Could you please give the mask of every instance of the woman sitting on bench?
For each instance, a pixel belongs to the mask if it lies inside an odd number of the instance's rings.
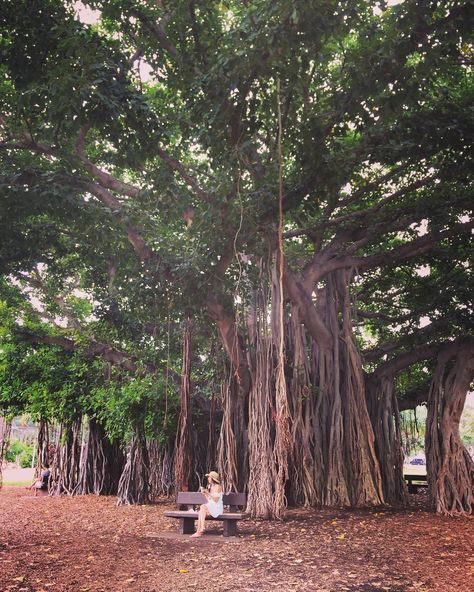
[[[50,470],[48,464],[44,464],[39,478],[35,479],[31,485],[27,488],[35,490],[35,497],[39,491],[48,491],[48,487],[50,475]]]
[[[199,537],[203,535],[205,530],[205,524],[206,516],[210,515],[215,518],[223,513],[223,492],[220,483],[220,477],[218,473],[214,471],[212,471],[205,475],[208,480],[208,487],[206,488],[201,487],[201,493],[206,497],[208,501],[201,505],[198,516],[197,530],[191,537]]]

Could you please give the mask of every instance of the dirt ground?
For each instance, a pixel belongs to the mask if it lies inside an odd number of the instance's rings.
[[[22,487],[4,487],[0,494],[0,592],[169,592],[207,589],[217,592],[232,590],[246,591],[389,592],[465,592],[474,590],[474,519],[448,519],[425,511],[423,494],[413,497],[413,507],[408,511],[374,510],[367,511],[321,510],[290,510],[284,523],[247,520],[240,523],[239,537],[224,540],[219,522],[209,524],[209,534],[199,539],[178,535],[176,521],[162,517],[163,511],[173,506],[169,502],[137,507],[116,507],[114,498],[88,496],[73,498],[34,497]]]

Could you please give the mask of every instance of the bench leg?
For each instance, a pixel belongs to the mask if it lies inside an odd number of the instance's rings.
[[[416,485],[412,483],[408,483],[408,493],[411,494],[416,494],[417,492],[417,485]]]
[[[223,536],[225,537],[236,536],[237,534],[237,520],[224,520],[223,529]]]
[[[193,518],[187,517],[185,518],[181,518],[179,519],[180,525],[180,534],[194,534],[195,530],[195,525],[194,527],[195,519]]]

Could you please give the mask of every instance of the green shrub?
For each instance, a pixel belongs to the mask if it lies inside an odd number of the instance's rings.
[[[30,468],[32,464],[32,450],[29,446],[30,449],[26,449],[20,454],[19,461],[21,468]]]
[[[31,467],[33,451],[33,446],[22,442],[18,440],[12,440],[10,444],[5,458],[7,462],[16,462],[17,458],[18,458],[20,466],[23,468],[27,468]]]
[[[17,458],[24,450],[24,444],[17,440],[12,440],[9,445],[7,452],[6,457],[5,456],[7,462],[15,462]]]

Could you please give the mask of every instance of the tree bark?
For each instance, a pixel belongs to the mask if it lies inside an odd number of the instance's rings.
[[[320,437],[320,431],[316,429],[320,398],[316,396],[313,382],[313,378],[316,374],[313,362],[311,343],[307,338],[301,319],[298,306],[293,306],[287,323],[286,340],[286,354],[290,375],[288,392],[290,405],[293,446],[293,453],[290,465],[290,480],[291,486],[288,493],[291,497],[291,502],[307,506],[313,506],[322,504],[322,493],[323,489],[322,478],[323,471],[322,448]]]
[[[265,283],[267,278],[263,278],[262,284],[256,291],[253,304],[248,310],[247,321],[249,339],[248,356],[248,363],[252,371],[252,386],[249,398],[249,471],[247,509],[253,517],[267,519],[273,517],[273,504],[275,472],[275,466],[273,460],[273,450],[272,411],[274,407],[272,393],[272,346],[268,321],[268,294]]]
[[[385,501],[394,506],[405,506],[408,501],[407,490],[403,476],[403,467],[404,455],[402,444],[400,418],[394,387],[394,375],[377,377],[368,380],[366,392],[368,408],[374,433],[376,454],[380,464],[383,492]]]
[[[119,483],[117,497],[117,505],[130,505],[147,503],[149,499],[149,459],[146,441],[143,414],[141,410],[136,415],[136,420],[133,437],[130,444],[124,469],[120,478]]]
[[[3,484],[3,463],[9,447],[10,442],[11,426],[11,421],[4,417],[0,416],[0,490]]]
[[[289,474],[289,460],[292,456],[293,450],[293,444],[286,378],[285,373],[284,333],[285,327],[284,318],[285,306],[283,294],[283,249],[281,245],[278,259],[274,258],[271,271],[272,289],[271,331],[275,362],[275,366],[272,373],[275,377],[275,394],[273,419],[275,426],[275,434],[273,450],[273,455],[275,467],[273,511],[273,516],[278,519],[283,519],[287,503],[285,490]]]
[[[234,488],[238,491],[244,491],[248,480],[248,420],[247,416],[249,394],[252,383],[243,338],[239,331],[235,317],[227,313],[223,305],[217,302],[214,297],[210,297],[207,302],[208,309],[217,327],[221,340],[230,362],[229,377],[222,382],[221,397],[223,416],[218,446],[218,465],[227,488]]]
[[[453,515],[474,515],[474,463],[460,438],[459,424],[469,386],[474,376],[474,339],[460,340],[451,344],[440,352],[429,394],[425,441],[429,494],[432,507],[440,514]]]
[[[117,494],[119,481],[122,471],[124,463],[124,458],[122,450],[118,445],[111,442],[106,435],[104,428],[92,418],[89,422],[89,432],[87,442],[83,448],[81,461],[80,474],[78,485],[75,490],[75,494],[82,495],[88,494],[103,495],[113,495]]]
[[[314,340],[314,361],[315,373],[312,378],[316,387],[315,392],[318,422],[314,425],[314,443],[321,448],[314,453],[322,458],[322,465],[318,470],[319,474],[316,478],[316,491],[321,490],[321,502],[326,505],[364,506],[384,503],[380,470],[374,447],[374,436],[365,400],[365,384],[360,355],[353,334],[349,289],[351,270],[342,270],[327,275],[325,288],[319,292],[317,310],[308,292],[304,299],[297,298],[297,306],[311,306],[326,329],[321,340],[320,333],[315,331],[313,325],[307,325],[307,310],[302,315],[303,322]],[[331,347],[327,347],[327,335],[331,336]],[[300,292],[306,288],[300,283]]]
[[[69,423],[62,423],[60,427],[58,441],[55,454],[51,468],[51,475],[49,485],[49,490],[51,495],[74,495],[79,479],[80,464],[82,441],[82,419],[78,418]]]
[[[162,496],[168,497],[172,494],[174,481],[173,468],[173,451],[172,446],[168,443],[163,444],[153,440],[149,445],[150,473],[150,499],[155,500]]]
[[[37,464],[36,462],[35,476],[39,477],[41,473],[42,467],[51,463],[51,459],[49,457],[50,446],[49,425],[48,421],[44,419],[40,419],[38,428],[37,445],[38,449]]]

